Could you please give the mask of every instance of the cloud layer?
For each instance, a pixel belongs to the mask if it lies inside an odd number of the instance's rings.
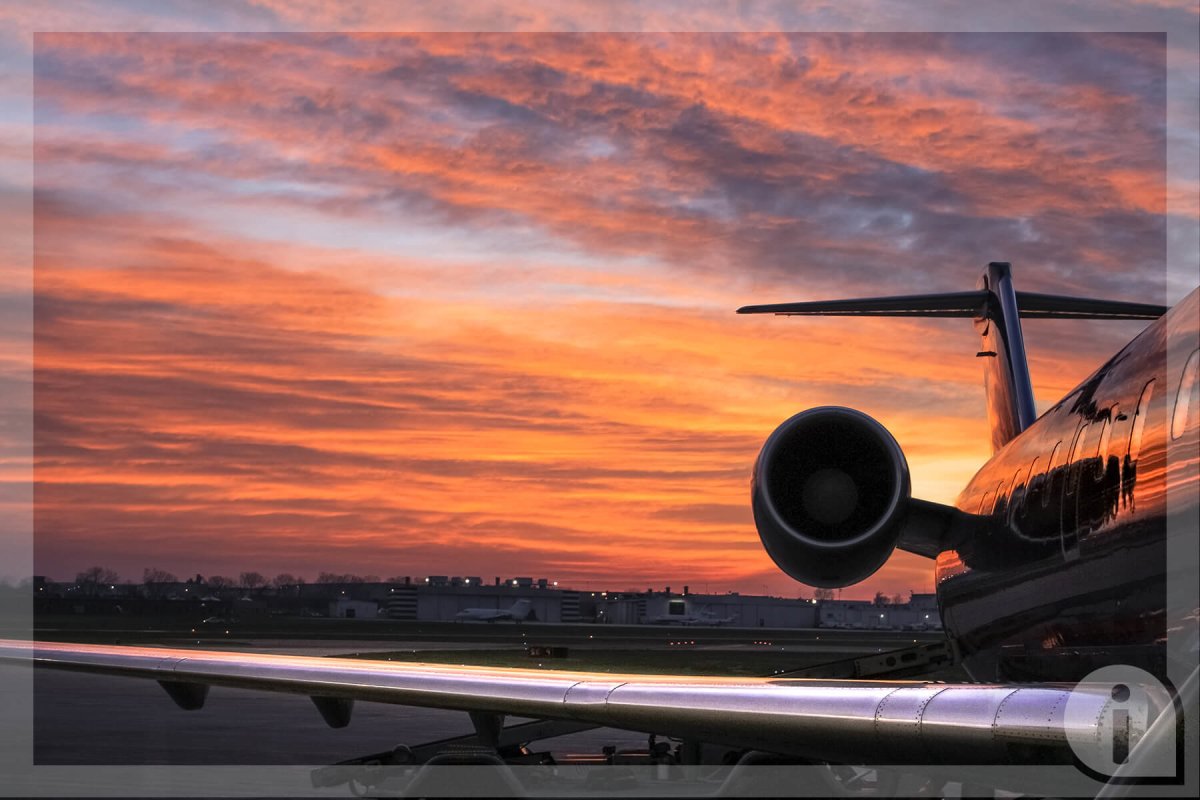
[[[987,260],[1012,260],[1021,288],[1161,300],[1165,251],[1164,39],[1139,35],[514,34],[304,35],[40,34],[36,40],[36,544],[39,571],[63,575],[97,560],[136,574],[146,559],[181,570],[541,575],[600,586],[678,583],[794,593],[759,548],[747,505],[749,470],[761,441],[776,423],[808,405],[839,403],[867,410],[893,429],[909,455],[918,494],[948,502],[988,453],[970,326],[953,322],[746,319],[731,314],[743,302],[970,288]],[[1044,322],[1027,326],[1039,396],[1048,400],[1068,389],[1137,328]],[[900,557],[863,590],[929,588],[928,566]]]

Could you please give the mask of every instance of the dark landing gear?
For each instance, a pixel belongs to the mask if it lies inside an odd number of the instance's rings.
[[[530,742],[595,728],[593,724],[543,720],[502,727],[499,715],[473,715],[477,733],[411,747],[405,745],[312,771],[311,782],[316,789],[344,786],[356,797],[462,797],[586,796],[595,797],[694,797],[797,796],[797,787],[804,787],[803,796],[893,796],[907,785],[907,794],[916,794],[921,783],[901,783],[900,774],[875,769],[828,765],[780,755],[720,747],[699,742],[666,740],[650,734],[645,747],[622,749],[606,745],[600,753],[552,754],[529,749]]]
[[[402,763],[412,756],[400,747],[380,763],[343,764],[314,771],[313,784],[320,789],[343,785],[356,797],[562,797],[804,797],[943,797],[946,782],[874,768],[819,764],[756,751],[731,754],[730,764],[689,765],[676,763],[673,754],[662,750],[610,751],[589,759],[581,757],[563,760],[513,761],[485,748],[461,747],[444,750],[423,763]]]
[[[529,750],[528,743],[596,728],[595,724],[555,720],[539,720],[508,726],[503,725],[503,715],[471,712],[474,734],[435,741],[416,746],[400,745],[390,750],[356,758],[313,770],[311,780],[315,789],[346,785],[355,796],[377,794],[392,796],[523,796],[530,791],[514,775],[512,767],[549,767],[557,763],[549,753]],[[461,767],[482,768],[466,770]]]
[[[322,788],[346,785],[355,796],[447,797],[451,796],[730,797],[765,796],[827,796],[840,797],[943,796],[946,780],[904,773],[902,766],[896,769],[834,765],[764,752],[743,750],[700,742],[669,740],[650,735],[644,748],[620,749],[609,745],[597,753],[554,753],[531,749],[531,743],[600,727],[594,724],[559,720],[540,720],[505,726],[503,715],[477,712],[470,714],[475,734],[389,750],[312,771],[312,786]],[[939,642],[797,670],[785,677],[883,678],[945,667],[955,662],[955,650],[950,642]]]
[[[625,749],[606,747],[600,753],[559,755],[533,751],[525,744],[503,744],[498,748],[481,745],[474,735],[411,747],[405,746],[312,771],[312,785],[317,788],[344,786],[356,797],[665,797],[895,797],[996,796],[985,786],[967,786],[944,769],[933,775],[908,772],[906,767],[888,768],[829,764],[758,751],[739,751],[692,742],[661,741],[651,735],[645,748]],[[504,742],[535,733],[558,736],[596,726],[554,721],[537,721],[502,728],[498,740]]]

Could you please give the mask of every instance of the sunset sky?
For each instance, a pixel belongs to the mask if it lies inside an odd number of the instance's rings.
[[[759,544],[749,507],[749,474],[761,442],[782,419],[814,404],[852,405],[892,430],[908,457],[915,495],[948,504],[990,453],[976,338],[967,320],[868,320],[737,317],[743,303],[972,289],[987,260],[1011,260],[1018,288],[1163,303],[1174,298],[1166,280],[1166,38],[1155,34],[383,34],[39,33],[34,40],[35,571],[60,580],[96,563],[135,579],[150,565],[184,575],[213,573],[542,576],[583,588],[682,587],[810,595],[776,569]],[[1140,329],[1141,323],[1026,322],[1038,405],[1046,408]],[[847,597],[932,588],[931,562],[901,554]]]

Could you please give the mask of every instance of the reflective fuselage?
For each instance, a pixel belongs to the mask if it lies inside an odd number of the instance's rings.
[[[989,518],[966,543],[937,557],[937,591],[946,630],[957,641],[972,676],[980,680],[1077,680],[1098,667],[1117,663],[1138,666],[1160,676],[1167,675],[1167,635],[1195,638],[1195,607],[1168,603],[1167,582],[1176,579],[1194,582],[1195,575],[1173,575],[1173,570],[1194,570],[1194,559],[1173,563],[1167,556],[1177,545],[1196,549],[1197,480],[1200,420],[1186,373],[1194,371],[1200,296],[1195,292],[1153,324],[1003,448],[977,473],[955,503],[960,510]]]

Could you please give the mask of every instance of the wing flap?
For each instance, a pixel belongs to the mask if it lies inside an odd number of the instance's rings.
[[[328,704],[335,698],[568,720],[830,760],[915,759],[919,762],[1003,763],[1031,747],[1069,757],[1068,742],[1080,738],[1063,713],[1072,692],[1064,687],[1023,687],[995,685],[631,675],[466,667],[296,656],[0,640],[0,662],[155,679],[159,681],[306,694]],[[1088,719],[1103,720],[1109,696],[1075,693],[1095,707]],[[1005,708],[1024,710],[1015,724],[1006,724]],[[1097,738],[1089,728],[1082,735]]]

